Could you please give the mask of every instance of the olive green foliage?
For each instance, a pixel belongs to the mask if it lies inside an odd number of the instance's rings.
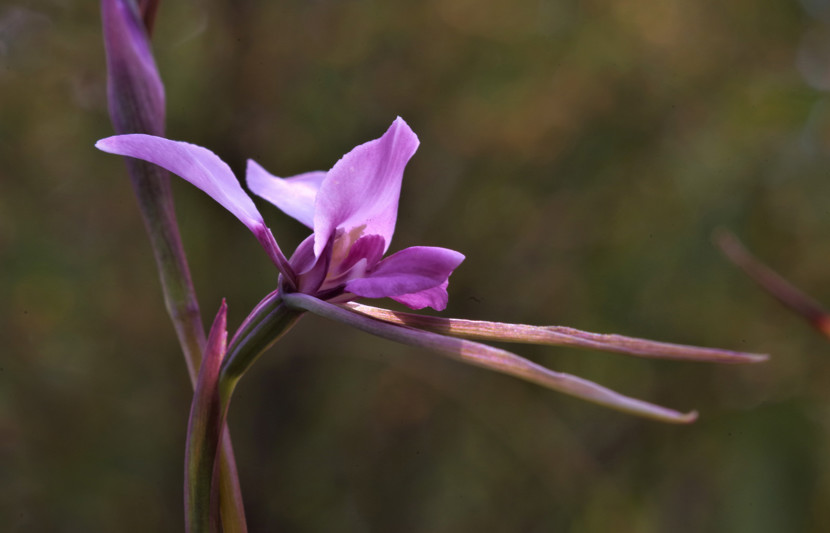
[[[643,421],[306,316],[240,383],[230,418],[251,531],[320,532],[761,532],[830,531],[830,344],[755,288],[709,242],[714,227],[731,227],[760,256],[821,301],[830,302],[830,181],[827,174],[830,109],[821,81],[822,18],[794,2],[639,0],[216,1],[160,3],[153,48],[168,91],[168,136],[210,147],[241,174],[249,156],[279,176],[327,168],[354,145],[376,137],[400,114],[420,136],[422,146],[406,170],[394,250],[417,244],[443,246],[465,252],[467,260],[451,279],[448,316],[548,324],[773,354],[766,365],[735,367],[641,360],[570,349],[517,347],[519,352],[555,369],[576,373],[637,397],[702,414],[699,422],[686,428]],[[183,454],[190,388],[122,161],[94,150],[93,141],[111,134],[105,103],[105,68],[96,2],[34,0],[0,5],[0,523],[3,531],[182,531]],[[204,316],[211,317],[226,296],[232,329],[276,284],[276,270],[244,227],[193,187],[174,183],[180,222]],[[283,248],[290,251],[308,231],[263,203],[260,207]]]

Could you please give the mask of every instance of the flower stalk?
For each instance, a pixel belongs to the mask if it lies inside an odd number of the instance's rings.
[[[107,63],[107,86],[109,110],[114,129],[118,134],[139,133],[164,135],[165,105],[164,88],[150,48],[149,34],[152,30],[159,0],[142,0],[137,4],[131,0],[101,0],[102,22]],[[156,262],[165,303],[185,359],[191,383],[195,386],[203,352],[206,345],[204,327],[176,219],[168,171],[138,159],[124,158]],[[238,477],[229,433],[224,432],[220,465],[222,519],[226,533],[243,533],[247,532]]]
[[[286,305],[282,299],[280,291],[274,291],[255,307],[237,331],[232,340],[226,356],[221,367],[219,382],[220,394],[223,404],[229,403],[233,391],[239,380],[261,355],[271,347],[298,322],[304,311],[294,309]]]

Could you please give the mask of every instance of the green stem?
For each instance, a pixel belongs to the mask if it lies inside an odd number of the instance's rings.
[[[231,342],[226,356],[222,365],[220,384],[228,389],[227,393],[228,397],[239,379],[256,360],[297,322],[305,311],[290,308],[285,305],[279,292],[275,291],[263,300],[249,315],[240,327]]]
[[[156,166],[131,158],[125,158],[143,219],[153,250],[162,287],[166,307],[172,322],[185,359],[191,383],[195,387],[206,340],[200,311],[176,221],[168,173]],[[225,533],[246,533],[247,529],[241,492],[231,439],[229,431],[223,431],[219,467],[221,517]]]
[[[130,158],[126,160],[130,174],[134,177],[132,181],[146,229],[152,246],[162,287],[166,307],[174,327],[186,361],[191,382],[195,385],[206,340],[201,315],[181,241],[175,216],[168,174],[159,167]],[[139,175],[142,179],[134,179]]]
[[[147,49],[159,0],[106,1],[102,2],[103,31],[107,60],[109,107],[114,129],[117,134],[138,133],[164,135],[164,98],[159,75],[151,59],[148,64]],[[156,261],[166,305],[186,361],[191,382],[195,385],[205,342],[205,333],[176,221],[168,173],[155,166],[134,159],[126,158],[131,180]],[[244,512],[229,432],[223,432],[221,468],[222,489],[222,518],[226,532],[246,533]],[[131,30],[140,30],[142,24],[147,31],[147,36]]]
[[[208,356],[203,362],[196,386],[188,429],[188,438],[186,450],[186,477],[185,488],[187,533],[212,533],[217,531],[215,498],[225,493],[225,481],[237,477],[221,476],[223,466],[222,455],[216,463],[220,439],[227,439],[226,420],[227,412],[232,394],[241,377],[260,355],[270,347],[296,323],[303,312],[290,309],[283,303],[279,293],[275,291],[261,302],[248,316],[239,329],[224,357],[218,356],[213,332],[206,352]],[[227,533],[238,530],[228,529],[223,516],[223,532]]]

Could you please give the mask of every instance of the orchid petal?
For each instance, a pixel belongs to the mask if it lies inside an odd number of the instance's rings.
[[[314,171],[287,178],[280,178],[269,173],[255,161],[249,159],[246,174],[246,182],[249,189],[257,195],[271,203],[288,215],[297,220],[306,226],[313,229],[314,212],[316,195],[327,173],[323,171]]]
[[[390,245],[395,226],[402,178],[405,166],[416,150],[419,144],[417,136],[399,116],[383,136],[356,147],[340,159],[328,173],[317,194],[314,216],[315,243],[314,252],[318,258],[330,236],[338,227],[347,230],[364,225],[364,234],[380,235],[385,241],[384,252]]]
[[[452,272],[464,259],[464,255],[453,250],[435,247],[409,247],[384,259],[365,277],[351,280],[346,283],[346,290],[362,297],[375,298],[408,295],[436,287],[446,282]]]
[[[768,355],[661,342],[612,334],[597,334],[560,326],[539,326],[427,316],[384,309],[356,303],[350,303],[346,306],[356,312],[391,323],[469,339],[585,348],[648,358],[720,363],[755,363],[767,361]],[[397,296],[392,298],[406,304]]]
[[[696,412],[683,413],[623,395],[590,381],[568,374],[553,371],[504,350],[479,343],[397,325],[370,318],[341,307],[301,293],[284,294],[283,301],[291,308],[305,310],[348,325],[380,337],[400,343],[436,351],[453,359],[508,375],[585,400],[621,411],[665,422],[678,423],[691,423],[698,417]]]
[[[105,152],[142,159],[162,167],[178,175],[200,189],[228,210],[253,231],[264,224],[263,218],[250,198],[240,185],[229,166],[210,150],[191,144],[143,134],[133,134],[108,137],[97,142],[96,147]]]
[[[228,165],[211,151],[196,145],[143,134],[130,134],[110,137],[97,142],[96,147],[105,152],[132,157],[156,164],[181,177],[203,191],[229,211],[251,230],[272,259],[282,272],[288,276],[291,283],[295,282],[293,274],[269,229],[265,225],[264,220],[251,199],[242,188]]]
[[[426,307],[430,307],[437,311],[442,311],[446,308],[448,301],[448,292],[447,294],[448,281],[446,281],[435,287],[414,293],[390,297],[394,300],[412,309],[422,309]]]
[[[319,257],[314,257],[313,250],[314,235],[312,234],[301,243],[291,258],[290,263],[294,271],[299,273],[298,280],[296,287],[300,292],[314,293],[318,292],[326,278],[331,264],[331,255],[330,251],[334,241],[333,235],[329,240],[323,254]]]
[[[313,253],[314,234],[312,234],[302,241],[297,247],[289,260],[289,263],[292,268],[300,277],[311,269],[316,264],[317,260]]]

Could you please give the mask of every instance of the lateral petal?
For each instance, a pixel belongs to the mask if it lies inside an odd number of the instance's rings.
[[[251,230],[280,271],[288,277],[291,284],[295,283],[295,277],[277,243],[251,199],[242,188],[228,165],[211,151],[196,145],[143,134],[130,134],[110,137],[97,142],[96,147],[105,152],[132,157],[156,164],[181,177],[203,191],[238,218],[243,224]]]
[[[248,160],[246,175],[246,182],[249,189],[257,195],[271,203],[285,213],[308,227],[313,229],[315,201],[320,186],[327,174],[325,171],[314,171],[287,178],[281,178],[271,174],[253,160]]]
[[[376,298],[409,295],[437,287],[446,282],[453,271],[464,259],[464,255],[453,250],[436,247],[410,247],[396,253],[379,262],[375,268],[364,277],[351,280],[346,283],[345,289],[361,297]]]
[[[384,251],[388,249],[395,227],[402,176],[405,166],[416,150],[419,144],[418,138],[402,118],[398,117],[382,137],[358,146],[342,157],[327,174],[317,193],[314,216],[315,243],[314,248],[315,255],[319,256],[329,237],[338,227],[347,231],[357,226],[365,226],[364,234],[380,235],[385,241]]]
[[[119,155],[132,157],[156,164],[181,177],[203,191],[234,215],[256,234],[264,225],[263,218],[248,195],[242,188],[228,165],[208,149],[188,143],[170,140],[155,136],[140,134],[130,134],[110,137],[98,141],[95,146],[102,151]]]

